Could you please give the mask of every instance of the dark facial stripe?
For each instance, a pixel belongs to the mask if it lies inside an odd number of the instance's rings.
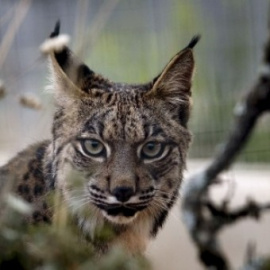
[[[167,208],[166,210],[162,209],[156,218],[155,216],[155,221],[152,228],[151,232],[151,236],[153,237],[157,234],[158,230],[162,227],[167,217],[169,211],[175,202],[178,196],[178,190],[177,188],[174,192],[174,193],[169,202],[168,202],[166,206]]]
[[[47,184],[50,190],[53,190],[55,187],[55,178],[53,172],[53,163],[54,162],[50,161],[46,164],[46,179],[48,182]]]
[[[112,93],[108,93],[106,99],[106,103],[109,104],[110,104],[111,101],[113,97],[113,94]]]
[[[87,157],[82,154],[81,151],[79,151],[75,145],[73,147],[75,152],[77,156],[77,157],[76,159],[76,155],[73,160],[74,165],[79,165],[80,167],[82,166],[86,167],[88,166],[91,159],[90,157]]]
[[[154,137],[159,135],[165,137],[166,137],[166,135],[164,131],[159,125],[147,122],[144,125],[145,138],[151,137],[152,136]]]
[[[101,133],[103,133],[104,127],[104,126],[103,122],[106,117],[112,110],[113,109],[109,109],[102,113],[100,113],[96,112],[96,113],[92,115],[90,119],[88,119],[84,126],[82,130],[83,134],[84,132],[88,133],[87,132],[95,134],[99,134],[101,136],[100,132]],[[102,119],[103,121],[100,120]]]
[[[91,94],[92,92],[92,90],[94,90],[93,92],[97,91],[96,92],[93,96],[98,98],[102,98],[103,94],[107,93],[111,91],[112,85],[109,81],[95,73],[91,73],[91,74],[92,75],[85,79],[83,90],[85,92]],[[97,93],[99,94],[96,94]]]
[[[164,135],[164,131],[163,130],[160,126],[156,125],[152,125],[153,128],[151,136]]]
[[[83,133],[96,135],[98,134],[102,140],[103,139],[104,139],[103,133],[104,129],[104,125],[103,122],[99,121],[96,121],[95,124],[95,126],[89,125],[83,129]]]
[[[166,161],[166,163],[161,165],[158,169],[154,170],[155,179],[159,180],[160,179],[167,174],[168,174],[173,167],[178,165],[178,163],[176,162],[172,162],[171,160],[171,163],[167,163]]]

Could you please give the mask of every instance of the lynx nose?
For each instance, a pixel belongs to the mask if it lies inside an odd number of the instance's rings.
[[[129,187],[116,187],[112,192],[112,193],[117,199],[117,200],[121,202],[125,202],[129,200],[134,193],[133,188]]]

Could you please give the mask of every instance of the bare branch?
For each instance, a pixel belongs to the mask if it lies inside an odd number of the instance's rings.
[[[259,204],[251,200],[249,200],[245,205],[236,209],[232,210],[231,211],[227,209],[227,205],[222,205],[221,207],[217,206],[212,202],[208,200],[205,204],[206,208],[208,209],[215,221],[213,228],[215,231],[219,230],[226,225],[231,224],[236,222],[240,219],[248,217],[259,219],[262,213],[266,211],[266,210],[270,210],[270,203],[263,204],[259,205]]]
[[[227,204],[225,201],[222,207],[218,207],[207,199],[208,191],[209,187],[216,182],[218,174],[229,167],[232,163],[237,155],[243,148],[249,137],[257,121],[262,114],[270,111],[270,34],[264,50],[263,64],[261,68],[257,79],[253,87],[247,94],[243,100],[236,108],[236,119],[230,134],[209,166],[199,174],[195,175],[189,179],[183,193],[182,210],[184,221],[195,244],[198,250],[200,259],[207,268],[223,270],[231,269],[225,255],[222,250],[217,239],[217,233],[224,227],[236,222],[242,218],[247,217],[258,218],[265,211],[270,209],[270,203],[261,205],[249,200],[245,206],[230,212],[227,208]],[[248,268],[248,264],[244,269],[264,269],[262,268]],[[208,210],[208,215],[204,214]]]

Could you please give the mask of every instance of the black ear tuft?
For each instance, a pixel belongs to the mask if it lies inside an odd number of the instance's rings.
[[[50,38],[53,38],[58,36],[60,32],[60,20],[58,20],[55,25],[53,32],[50,34]]]
[[[188,48],[193,49],[200,39],[202,37],[199,35],[197,35],[193,37],[192,40],[191,40],[186,48],[187,49]]]

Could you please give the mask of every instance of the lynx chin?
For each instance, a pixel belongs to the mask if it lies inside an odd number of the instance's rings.
[[[49,56],[50,67],[52,78],[52,86],[56,103],[56,108],[53,122],[51,139],[30,146],[15,157],[0,169],[0,189],[10,177],[15,179],[14,192],[33,205],[34,209],[30,222],[51,222],[55,210],[48,206],[46,199],[48,193],[54,190],[60,193],[73,220],[80,227],[82,234],[95,243],[95,232],[108,225],[114,233],[114,238],[98,245],[97,249],[105,250],[115,245],[121,245],[132,254],[141,253],[145,248],[148,240],[156,235],[166,219],[168,213],[177,199],[191,136],[187,128],[191,104],[191,83],[194,66],[193,48],[199,40],[198,36],[192,39],[188,46],[176,54],[157,77],[145,84],[137,84],[115,83],[96,73],[78,59],[66,45],[46,47],[46,52]],[[60,25],[58,22],[49,40],[56,41],[59,36]]]

